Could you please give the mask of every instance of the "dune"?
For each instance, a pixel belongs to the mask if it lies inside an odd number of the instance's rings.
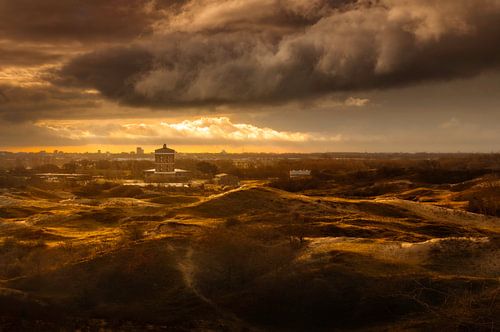
[[[283,213],[289,210],[287,208],[287,200],[275,191],[266,188],[258,187],[245,187],[229,191],[222,194],[212,196],[198,203],[193,204],[182,210],[194,214],[206,217],[219,217],[219,218],[245,214],[249,214],[265,212]]]

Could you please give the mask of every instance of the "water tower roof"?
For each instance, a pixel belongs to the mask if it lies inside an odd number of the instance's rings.
[[[175,153],[175,150],[171,149],[166,146],[166,144],[164,144],[162,148],[158,149],[155,150],[155,153]]]

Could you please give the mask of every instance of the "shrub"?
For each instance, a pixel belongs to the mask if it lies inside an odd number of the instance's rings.
[[[145,234],[142,228],[139,224],[134,223],[126,226],[123,231],[123,239],[127,241],[137,241],[144,238]]]
[[[313,177],[312,179],[303,179],[291,180],[285,179],[287,180],[281,180],[273,181],[270,185],[271,187],[291,192],[296,192],[313,189],[319,189],[322,185],[322,181]]]
[[[235,217],[230,217],[225,220],[224,224],[226,227],[230,227],[239,225],[240,223],[239,219]]]
[[[479,197],[475,196],[468,201],[468,211],[487,215],[496,216],[500,216],[500,204],[498,198],[492,197]]]
[[[110,189],[108,193],[110,197],[128,197],[132,198],[140,196],[144,194],[143,190],[140,187],[136,186],[129,186],[121,185],[123,186],[118,186],[111,189]]]

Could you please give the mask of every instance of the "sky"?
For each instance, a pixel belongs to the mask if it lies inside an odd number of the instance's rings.
[[[165,143],[181,152],[370,152],[500,152],[500,0],[84,0],[0,0],[0,151],[34,151],[56,149],[64,151],[130,151],[141,145],[148,151]]]

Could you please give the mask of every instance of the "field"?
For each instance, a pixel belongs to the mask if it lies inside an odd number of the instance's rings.
[[[500,219],[497,214],[500,186],[498,177],[488,174],[461,181],[420,182],[403,174],[374,180],[336,181],[330,179],[311,185],[312,180],[286,181],[244,181],[241,187],[221,192],[177,190],[149,187],[123,186],[104,181],[86,186],[50,189],[32,185],[0,189],[0,330],[110,330],[239,331],[262,331],[359,330],[363,331],[476,330],[492,331],[500,328],[499,280],[500,272]]]

